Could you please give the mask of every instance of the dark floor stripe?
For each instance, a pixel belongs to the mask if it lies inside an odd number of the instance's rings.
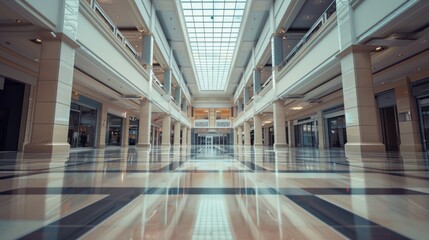
[[[28,234],[20,239],[26,239],[30,240],[35,239],[76,239],[84,234],[108,218],[121,209],[137,197],[141,193],[138,191],[134,191],[125,189],[121,189],[115,191],[109,196],[63,218]]]
[[[406,237],[380,225],[364,218],[317,197],[309,195],[305,196],[301,195],[302,196],[286,196],[286,197],[317,218],[326,224],[330,226],[350,239],[407,239]]]
[[[0,192],[0,195],[37,195],[50,194],[61,195],[59,194],[67,195],[112,194],[121,191],[131,191],[140,194],[148,194],[152,195],[165,194],[174,195],[178,194],[199,195],[205,194],[212,195],[227,195],[242,194],[253,195],[257,193],[271,195],[280,194],[288,196],[313,195],[429,195],[429,193],[420,192],[408,189],[398,188],[316,188],[281,188],[277,189],[271,188],[194,188],[165,188],[161,187],[137,188],[124,188],[114,187],[110,188],[106,187],[95,188],[89,187],[67,187],[63,188],[21,188]]]

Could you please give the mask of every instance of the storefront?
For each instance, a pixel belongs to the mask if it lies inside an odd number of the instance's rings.
[[[416,99],[417,105],[417,109],[419,117],[420,133],[421,135],[422,147],[424,151],[429,151],[429,79],[425,79],[417,82],[412,85],[412,91],[413,95]],[[411,114],[408,113],[409,118],[411,118]]]
[[[295,146],[300,147],[317,147],[318,145],[317,130],[317,122],[316,117],[312,116],[310,117],[298,120],[297,119],[294,123]]]
[[[397,110],[396,103],[396,99],[394,89],[389,91],[377,94],[376,97],[380,119],[381,128],[382,132],[382,139],[384,144],[387,151],[399,151],[400,139]]]
[[[323,111],[323,116],[325,127],[324,139],[328,142],[328,148],[343,148],[347,142],[346,122],[345,119],[344,109],[343,105],[340,105],[327,109]]]
[[[73,99],[71,103],[70,110],[69,126],[68,135],[68,142],[71,148],[82,147],[95,147],[96,138],[97,134],[97,129],[98,109],[100,108],[101,104],[93,100],[83,96],[79,96],[77,99]]]
[[[123,119],[123,118],[112,114],[108,114],[107,117],[107,124],[106,145],[112,145],[121,146],[122,144],[121,140],[122,140]]]
[[[130,115],[129,122],[130,120],[129,127],[129,145],[136,145],[138,142],[138,134],[139,124],[139,120],[137,117],[131,116]]]

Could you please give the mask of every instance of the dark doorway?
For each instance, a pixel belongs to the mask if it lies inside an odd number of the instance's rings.
[[[396,106],[389,106],[391,107],[380,108],[380,114],[382,127],[383,141],[384,144],[387,151],[398,151],[399,149],[399,140],[400,142],[398,127]]]
[[[21,83],[9,79],[5,79],[4,88],[0,90],[0,151],[18,151],[19,132],[20,133],[21,118],[25,85]]]

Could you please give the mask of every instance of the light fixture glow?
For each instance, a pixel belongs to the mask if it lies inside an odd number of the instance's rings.
[[[292,110],[300,110],[304,108],[301,106],[298,106],[290,108]]]

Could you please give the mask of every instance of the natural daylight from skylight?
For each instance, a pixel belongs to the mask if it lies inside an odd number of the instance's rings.
[[[181,0],[182,7],[196,69],[197,77],[201,91],[212,91],[225,90],[229,71],[232,63],[233,56],[237,41],[242,18],[245,6],[246,0]]]

